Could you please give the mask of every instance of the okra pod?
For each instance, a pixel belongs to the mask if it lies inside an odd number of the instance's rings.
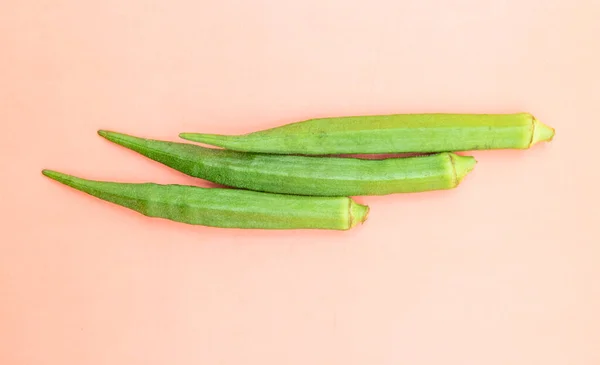
[[[147,157],[188,175],[204,179],[227,186],[265,192],[300,195],[331,196],[383,195],[397,193],[408,193],[455,188],[473,168],[476,162],[472,156],[461,156],[451,153],[442,153],[424,156],[401,158],[390,158],[379,160],[333,157],[297,156],[253,153],[201,147],[197,145],[146,139],[109,131],[98,131],[100,135],[115,143],[135,151]]]
[[[125,183],[88,180],[50,170],[43,170],[44,175],[61,183],[98,198],[131,209],[149,217],[155,217],[188,224],[227,228],[268,229],[316,229],[347,230],[366,220],[369,210],[368,206],[359,204],[347,197],[316,197],[285,195],[233,189],[207,188],[179,185],[163,185],[152,183]]]
[[[448,152],[491,149],[526,149],[539,142],[553,140],[554,129],[540,122],[531,113],[497,114],[465,114],[435,113],[433,114],[405,114],[339,117],[333,117],[307,120],[242,135],[229,135],[190,133],[181,133],[180,138],[238,151],[256,152],[280,154],[297,154],[314,155],[337,154],[418,153]]]

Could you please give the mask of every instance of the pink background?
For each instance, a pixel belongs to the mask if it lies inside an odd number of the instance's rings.
[[[600,2],[593,0],[281,1],[3,0],[0,4],[0,87],[2,230],[0,249],[0,364],[469,364],[600,364],[600,225],[597,144],[600,127]],[[95,132],[101,128],[147,137],[176,140],[179,131],[242,133],[318,116],[419,112],[507,112],[528,111],[557,130],[555,141],[526,151],[487,151],[474,153],[480,163],[457,190],[406,195],[356,198],[372,207],[368,223],[350,232],[221,230],[153,220],[84,195],[42,177],[41,168],[51,168],[85,178],[207,185],[103,140]]]

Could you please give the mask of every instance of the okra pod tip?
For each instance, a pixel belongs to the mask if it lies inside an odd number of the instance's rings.
[[[52,170],[47,169],[43,169],[42,172],[43,175],[54,180],[61,182],[61,177],[62,174]]]
[[[107,138],[111,135],[111,131],[105,130],[99,130],[97,131],[98,135],[99,135],[103,137],[109,139]]]

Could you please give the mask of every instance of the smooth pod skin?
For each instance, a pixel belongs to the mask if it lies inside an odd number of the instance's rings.
[[[347,230],[366,220],[369,210],[368,206],[359,204],[347,197],[313,197],[273,194],[243,190],[195,187],[179,185],[162,185],[151,183],[123,183],[88,180],[50,170],[43,170],[43,175],[98,198],[136,211],[146,216],[162,218],[187,224],[226,228],[269,229],[314,229]]]
[[[303,121],[242,135],[223,135],[213,134],[183,133],[179,136],[184,139],[239,151],[285,154],[303,154],[307,155],[338,154],[407,153],[422,153],[501,149],[526,149],[539,142],[552,140],[555,132],[552,128],[538,121],[530,113],[500,114],[440,114],[406,114],[323,118]]]
[[[425,156],[376,160],[352,158],[332,157],[296,156],[239,152],[227,150],[206,148],[196,145],[139,138],[114,132],[99,131],[100,136],[186,174],[224,185],[258,191],[288,194],[322,196],[349,196],[382,195],[397,193],[408,193],[456,188],[461,181],[475,166],[476,160],[470,156],[461,156],[451,153],[443,153]]]

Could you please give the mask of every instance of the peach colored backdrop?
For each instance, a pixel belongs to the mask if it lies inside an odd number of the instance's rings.
[[[596,148],[600,126],[600,2],[593,0],[281,1],[3,0],[0,4],[1,241],[0,246],[0,364],[345,364],[487,364],[600,364],[600,258],[599,165]],[[103,140],[95,134],[99,127],[153,138],[177,140],[180,131],[241,133],[317,116],[418,112],[505,112],[528,111],[558,130],[554,142],[526,151],[477,152],[478,168],[454,191],[362,198],[372,208],[368,223],[350,232],[220,230],[153,220],[78,193],[41,176],[40,169],[51,168],[89,178],[206,185]]]

